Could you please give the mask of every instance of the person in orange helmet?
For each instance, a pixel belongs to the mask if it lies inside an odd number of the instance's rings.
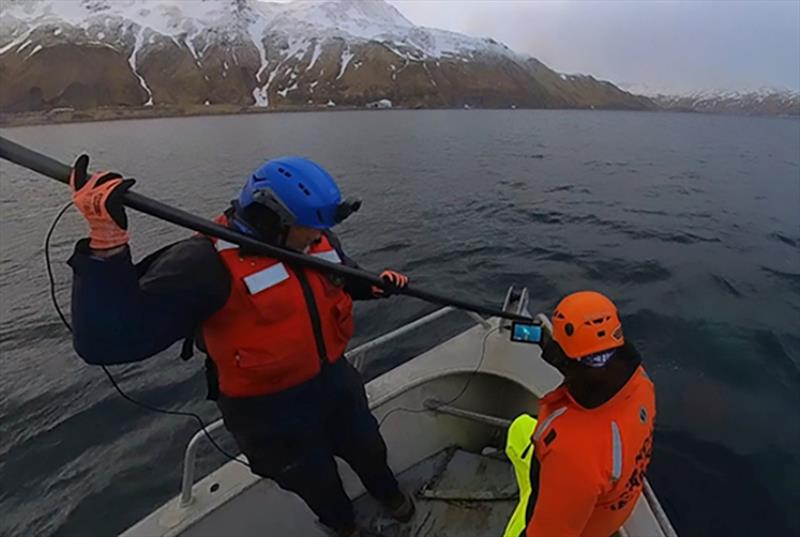
[[[526,511],[525,537],[610,537],[620,528],[630,515],[642,491],[645,473],[651,457],[655,403],[654,387],[644,370],[640,356],[632,344],[624,339],[621,322],[615,305],[604,295],[590,290],[567,295],[557,306],[552,317],[552,338],[544,344],[542,357],[564,375],[564,383],[541,399],[537,424],[532,434],[533,454],[530,471],[531,491]]]

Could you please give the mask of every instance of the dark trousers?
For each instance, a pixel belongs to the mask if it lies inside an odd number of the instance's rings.
[[[339,530],[354,526],[353,506],[345,492],[334,460],[334,455],[343,459],[352,467],[371,495],[381,502],[395,500],[399,493],[398,484],[387,464],[387,449],[368,406],[362,379],[357,371],[343,358],[332,364],[327,364],[316,378],[290,390],[263,397],[234,399],[221,396],[218,402],[227,427],[246,456],[255,474],[275,480],[282,488],[300,495],[324,525]]]

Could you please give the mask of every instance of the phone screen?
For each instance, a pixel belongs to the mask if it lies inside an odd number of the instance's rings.
[[[522,321],[513,321],[511,333],[511,341],[517,342],[532,343],[538,344],[542,342],[542,327],[540,323],[535,321],[526,322]]]

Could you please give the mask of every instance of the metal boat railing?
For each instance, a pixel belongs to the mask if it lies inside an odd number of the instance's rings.
[[[471,317],[486,329],[491,327],[490,323],[477,313],[461,310],[449,306],[444,307],[369,341],[362,344],[353,349],[346,352],[346,358],[361,372],[363,369],[366,352],[380,347],[453,311],[462,311]],[[186,507],[193,502],[193,488],[195,476],[195,467],[197,451],[201,442],[207,438],[206,433],[210,434],[224,426],[221,418],[194,434],[185,451],[184,458],[181,491],[179,502],[179,507]],[[236,457],[239,462],[246,463],[246,459],[242,457]]]

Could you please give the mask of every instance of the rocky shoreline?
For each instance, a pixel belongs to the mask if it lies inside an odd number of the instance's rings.
[[[346,111],[386,111],[386,108],[377,108],[350,106],[303,106],[285,105],[266,108],[262,107],[229,105],[189,105],[177,106],[171,105],[132,107],[105,107],[88,110],[77,110],[69,108],[63,108],[46,111],[36,111],[9,113],[0,113],[0,127],[4,128],[30,126],[143,119],[228,115],[233,115]],[[689,108],[663,108],[644,111],[718,115],[750,115],[742,114],[694,110]],[[620,110],[613,108],[513,108],[521,110],[592,110],[599,111]],[[772,117],[794,119],[800,118],[796,113],[782,115],[767,115],[762,117]],[[440,107],[424,109],[433,110],[459,110],[463,108]],[[394,107],[387,110],[409,110],[422,108]],[[484,109],[502,110],[508,108],[481,108]]]
[[[295,106],[291,105],[273,106],[268,108],[219,104],[221,105],[190,105],[176,106],[172,105],[133,107],[105,107],[88,110],[79,110],[68,108],[59,108],[47,111],[36,111],[9,113],[0,113],[0,127],[12,127],[110,121],[137,119],[170,118],[202,116],[316,112],[351,111],[359,110],[363,111],[410,110],[423,108],[417,107],[374,108],[359,106]],[[430,110],[461,110],[466,108],[438,107],[436,108],[424,108]],[[566,108],[563,110],[595,110],[594,108]],[[538,110],[555,108],[513,108],[521,110]],[[481,108],[499,110],[509,108]],[[615,110],[612,108],[596,110]]]
[[[11,127],[109,121],[162,118],[226,115],[257,114],[284,112],[308,112],[332,110],[326,107],[294,107],[290,106],[270,108],[246,107],[231,105],[187,106],[165,106],[129,107],[105,107],[89,110],[77,110],[66,108],[56,109],[48,111],[35,111],[11,113],[0,113],[0,127]],[[356,107],[338,107],[339,110],[352,110]]]

